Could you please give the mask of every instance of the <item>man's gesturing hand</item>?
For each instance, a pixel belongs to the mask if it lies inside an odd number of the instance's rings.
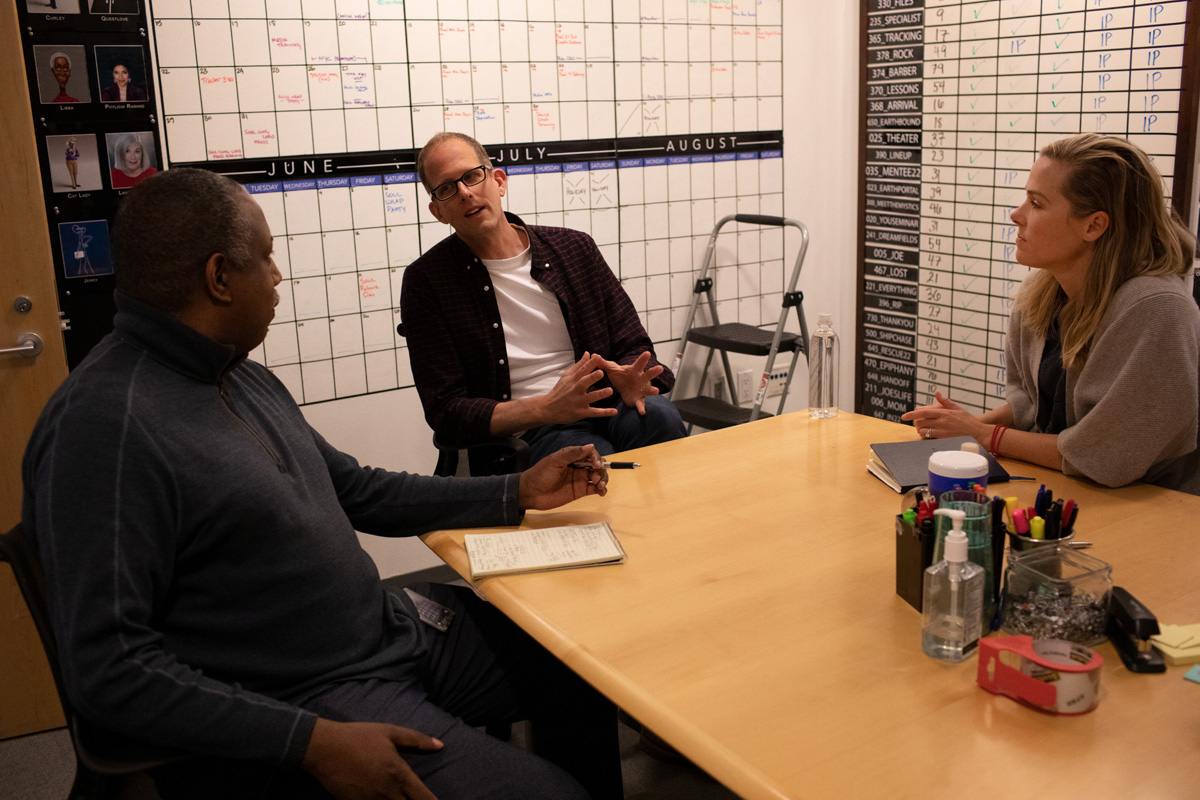
[[[607,374],[610,381],[619,393],[626,406],[635,407],[641,415],[645,414],[645,397],[659,394],[659,389],[650,382],[664,371],[664,367],[659,365],[646,369],[651,357],[650,351],[644,351],[633,364],[623,365],[607,360],[602,360],[602,367]]]
[[[604,376],[601,367],[606,361],[598,355],[585,352],[581,358],[564,372],[554,387],[541,400],[543,408],[540,423],[570,424],[584,418],[610,416],[617,413],[615,408],[594,407],[592,404],[611,395],[613,390],[607,387],[591,391],[591,387]]]

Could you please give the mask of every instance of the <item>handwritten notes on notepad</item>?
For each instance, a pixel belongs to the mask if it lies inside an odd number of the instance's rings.
[[[464,540],[473,579],[516,573],[552,570],[597,565],[622,563],[627,557],[608,523],[600,522],[586,525],[531,529],[485,534],[465,534]]]

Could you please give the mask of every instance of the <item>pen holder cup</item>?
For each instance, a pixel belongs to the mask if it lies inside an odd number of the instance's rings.
[[[901,515],[895,516],[896,543],[896,594],[919,612],[923,610],[923,590],[924,572],[932,564],[934,533],[923,534],[919,527],[905,521]]]
[[[994,591],[997,578],[991,540],[991,520],[990,499],[986,494],[965,490],[952,490],[939,495],[938,509],[962,510],[965,514],[962,528],[968,539],[968,559],[985,570],[985,599],[984,620],[990,620],[994,611]],[[932,563],[939,563],[944,557],[946,535],[954,528],[948,516],[938,514],[936,518]]]
[[[1069,547],[1044,547],[1019,553],[1009,564],[1002,613],[1002,628],[1005,633],[1031,636],[1035,639],[1061,639],[1091,647],[1106,639],[1107,606],[1104,597],[1112,587],[1111,564]]]

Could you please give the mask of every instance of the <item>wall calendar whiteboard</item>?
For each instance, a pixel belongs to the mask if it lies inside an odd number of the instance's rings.
[[[782,118],[782,1],[623,0],[609,3],[557,0],[153,0],[149,10],[166,163],[212,168],[244,183],[263,208],[276,238],[276,260],[285,277],[275,323],[254,358],[268,365],[303,404],[412,385],[404,342],[395,332],[404,267],[451,231],[427,213],[427,197],[412,173],[416,150],[434,133],[448,128],[476,136],[511,177],[506,206],[532,224],[562,225],[590,232],[629,294],[656,344],[679,337],[703,247],[717,219],[734,212],[783,215]],[[782,230],[746,230],[721,242],[718,281],[722,319],[756,324],[776,318],[784,279]]]

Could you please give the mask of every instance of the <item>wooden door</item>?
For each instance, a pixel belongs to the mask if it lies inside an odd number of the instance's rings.
[[[35,360],[18,355],[0,355],[0,527],[7,531],[20,519],[21,487],[20,464],[25,444],[42,407],[67,373],[45,208],[38,164],[38,153],[15,3],[0,1],[0,139],[5,149],[0,165],[0,348],[16,347],[23,333],[32,332],[40,335],[45,349]],[[62,726],[64,722],[53,682],[40,642],[8,566],[0,565],[0,739]],[[19,297],[28,298],[32,306],[27,313],[18,312],[13,303]]]

